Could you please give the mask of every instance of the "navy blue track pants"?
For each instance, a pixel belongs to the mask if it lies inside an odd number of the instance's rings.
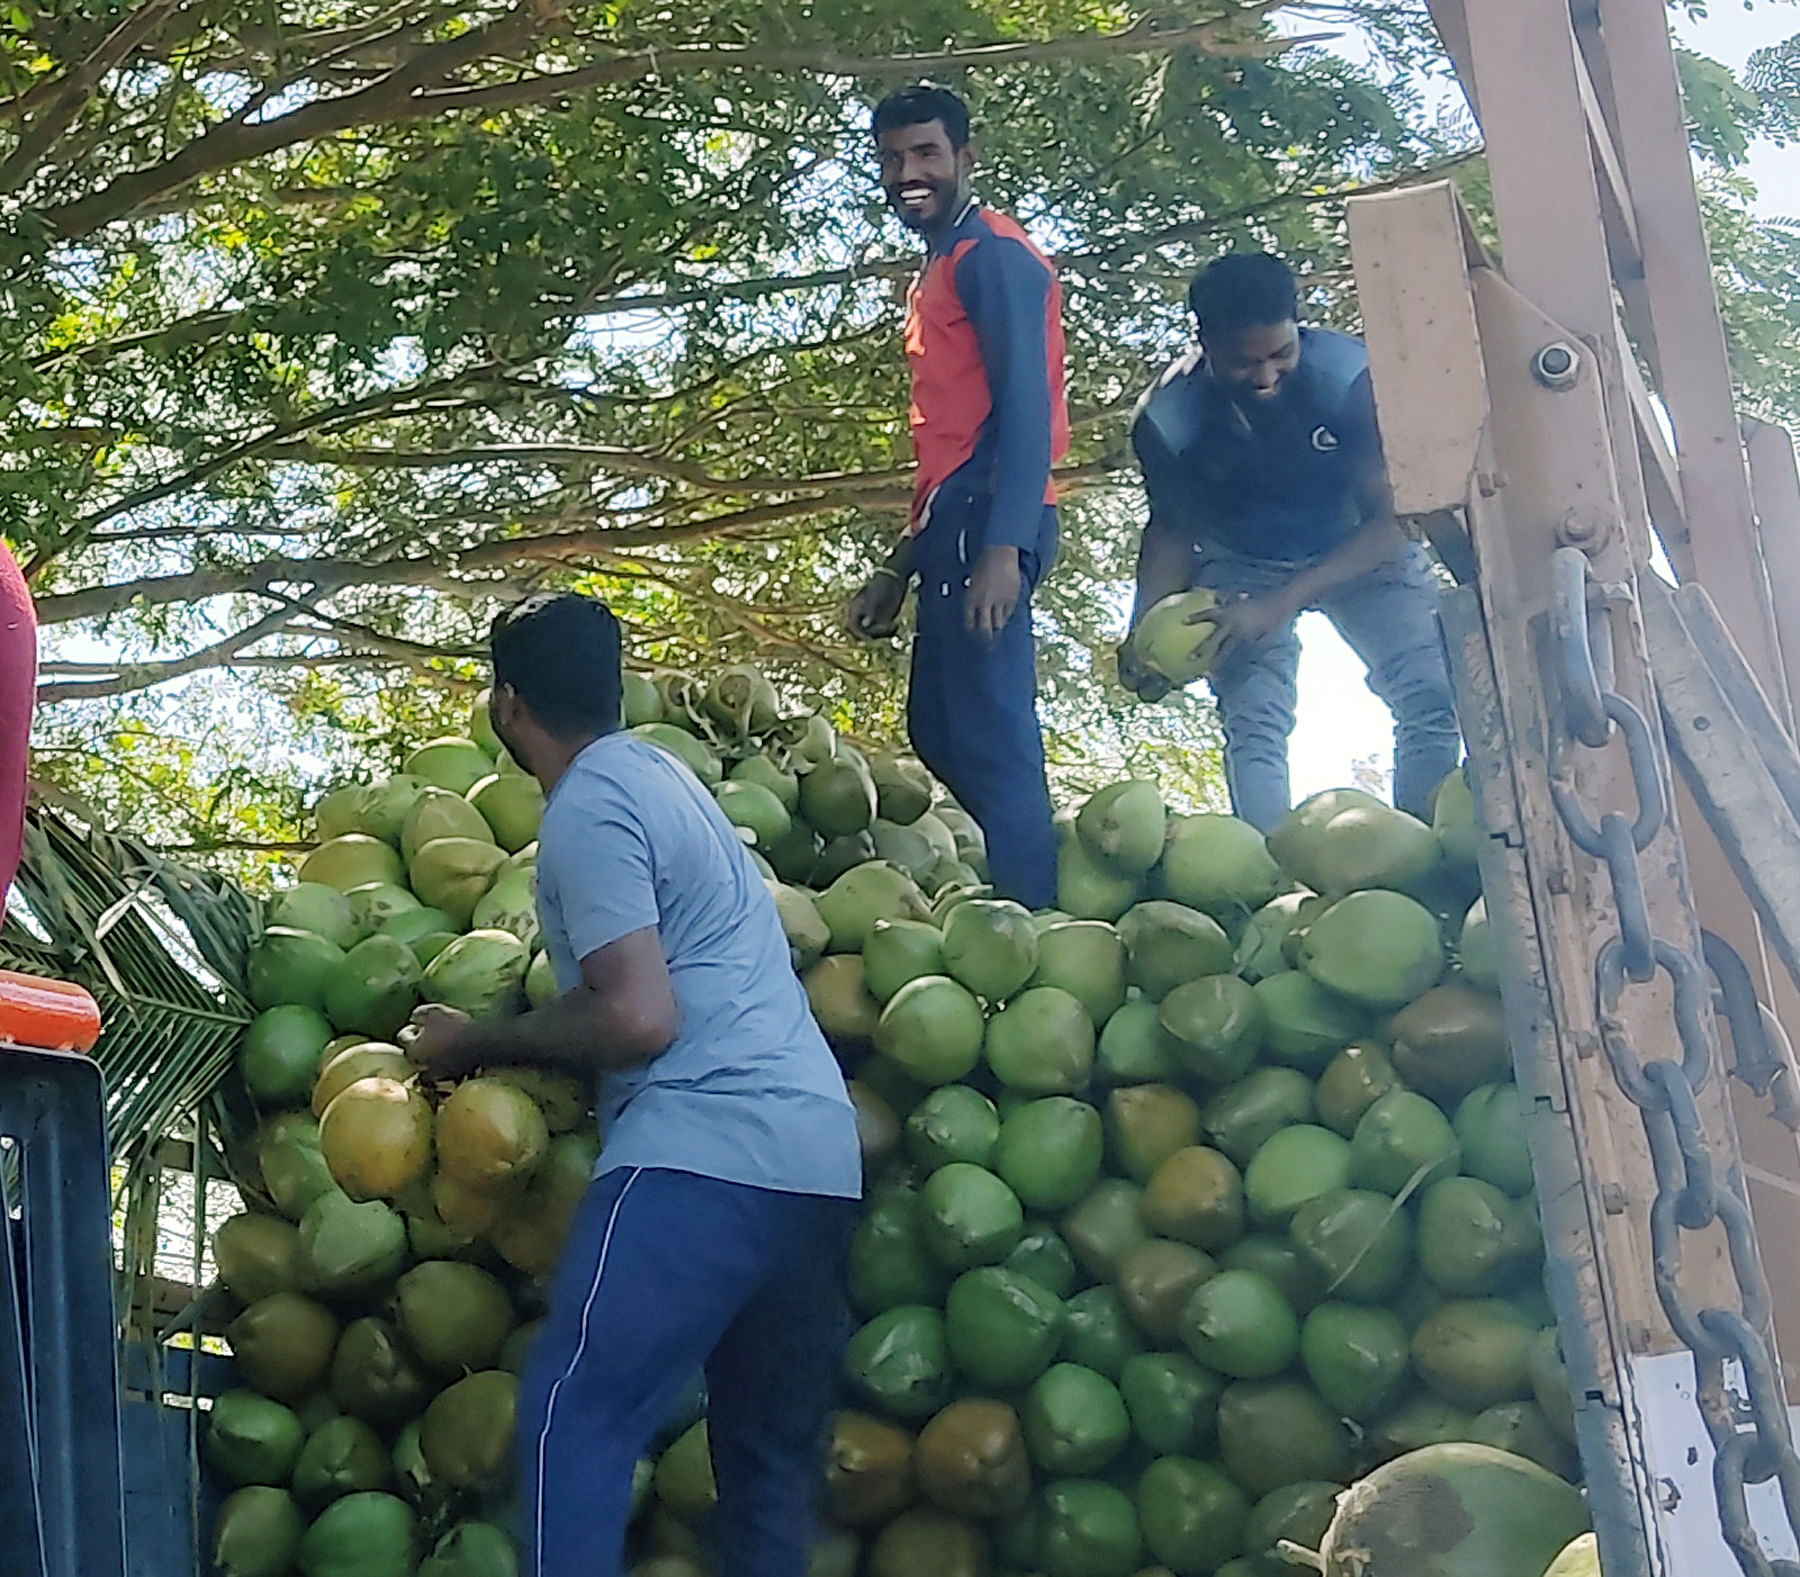
[[[847,1324],[843,1287],[847,1249],[859,1206],[855,1201],[753,1188],[673,1170],[623,1169],[603,1174],[589,1187],[553,1283],[548,1318],[534,1345],[520,1392],[517,1423],[522,1571],[529,1577],[620,1577],[634,1466],[703,1366],[709,1395],[708,1432],[720,1499],[713,1521],[721,1577],[805,1577],[816,1529],[826,1427],[835,1394]]]

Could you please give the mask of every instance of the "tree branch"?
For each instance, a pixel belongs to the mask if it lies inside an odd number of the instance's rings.
[[[1318,38],[1251,38],[1248,30],[1289,0],[1254,0],[1206,22],[1172,26],[1146,19],[1120,31],[886,57],[857,57],[828,48],[682,45],[622,54],[573,71],[530,75],[504,82],[431,90],[425,86],[459,69],[500,55],[532,37],[541,17],[525,3],[499,21],[421,50],[396,70],[351,93],[319,99],[265,121],[226,120],[215,125],[162,163],[130,171],[85,197],[44,210],[42,217],[53,236],[76,240],[204,176],[295,145],[368,124],[398,125],[444,114],[524,106],[607,85],[694,75],[712,70],[873,77],[1050,62],[1077,62],[1110,56],[1190,49],[1226,58],[1266,58]]]
[[[291,606],[277,609],[251,625],[214,644],[173,660],[112,665],[105,668],[108,676],[67,683],[39,684],[36,693],[37,704],[50,705],[65,701],[113,697],[159,685],[204,669],[221,666],[249,645],[288,626],[304,610]]]

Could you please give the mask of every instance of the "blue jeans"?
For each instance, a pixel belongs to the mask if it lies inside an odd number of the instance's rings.
[[[989,500],[951,480],[939,491],[913,551],[919,586],[908,704],[908,734],[918,757],[981,827],[986,840],[990,880],[999,895],[1036,910],[1055,904],[1057,847],[1038,712],[1031,593],[1056,556],[1057,516],[1053,507],[1045,506],[1037,546],[1020,554],[1023,589],[1012,619],[996,639],[976,634],[966,628],[964,597],[985,536]]]
[[[803,1577],[808,1568],[822,1478],[825,1434],[848,1324],[843,1292],[846,1255],[859,1206],[852,1200],[770,1191],[661,1168],[605,1172],[589,1186],[552,1284],[547,1319],[530,1355],[518,1400],[515,1448],[520,1470],[521,1570],[525,1577],[620,1577],[634,1465],[703,1365],[709,1398],[708,1432],[719,1500],[714,1518],[723,1577]]]
[[[1432,793],[1460,760],[1460,737],[1436,610],[1437,588],[1424,549],[1410,543],[1392,559],[1329,593],[1318,605],[1366,665],[1368,687],[1387,704],[1395,719],[1394,801],[1398,807],[1422,818],[1428,817]],[[1287,743],[1294,727],[1300,647],[1293,623],[1234,654],[1209,677],[1224,730],[1227,781],[1235,813],[1267,833],[1291,808]],[[1268,592],[1286,584],[1303,565],[1258,560],[1202,549],[1195,563],[1194,582],[1228,596]]]

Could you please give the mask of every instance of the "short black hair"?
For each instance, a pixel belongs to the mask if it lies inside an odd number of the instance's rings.
[[[877,140],[889,130],[937,121],[942,123],[952,148],[959,151],[968,144],[970,136],[970,115],[965,101],[951,89],[928,81],[921,81],[892,91],[875,106],[870,131]]]
[[[622,726],[622,630],[614,613],[600,600],[570,592],[534,595],[499,614],[490,633],[494,685],[511,686],[541,726],[560,739],[610,733]]]
[[[1287,263],[1268,253],[1228,253],[1214,260],[1191,282],[1187,298],[1202,337],[1235,335],[1249,329],[1298,320],[1297,284]]]

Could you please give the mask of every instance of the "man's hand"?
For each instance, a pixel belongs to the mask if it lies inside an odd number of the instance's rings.
[[[996,544],[983,549],[965,593],[965,624],[970,631],[996,640],[1010,621],[1019,603],[1023,587],[1018,548]]]
[[[462,1077],[474,1069],[474,1038],[469,1032],[473,1021],[466,1013],[438,1004],[424,1004],[415,1009],[409,1024],[399,1035],[403,1049],[425,1079],[431,1082],[442,1082]]]
[[[1279,592],[1269,592],[1220,603],[1210,610],[1190,617],[1189,623],[1207,622],[1215,627],[1206,644],[1215,647],[1214,663],[1224,661],[1236,651],[1269,637],[1296,618],[1300,611],[1288,597]]]
[[[1116,655],[1119,681],[1124,688],[1146,702],[1154,703],[1166,697],[1172,687],[1165,678],[1150,671],[1136,651],[1134,627],[1119,646]]]
[[[874,640],[891,638],[897,631],[906,591],[905,581],[895,570],[885,568],[876,572],[852,598],[847,609],[847,623],[851,633],[859,639]]]

